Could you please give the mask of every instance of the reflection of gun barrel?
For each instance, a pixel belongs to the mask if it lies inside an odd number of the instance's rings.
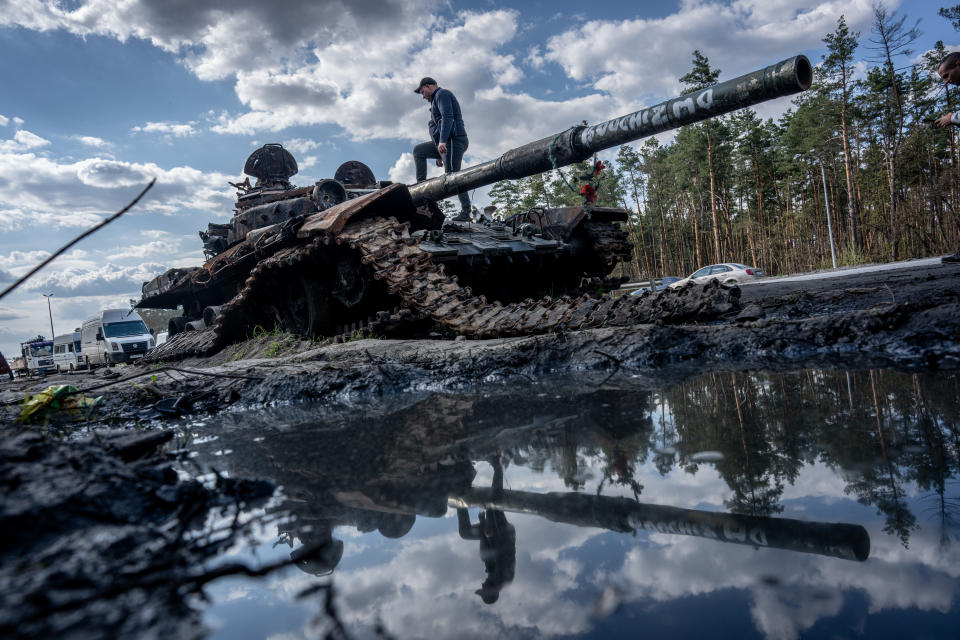
[[[719,540],[725,542],[811,553],[853,560],[863,561],[869,556],[870,542],[868,533],[862,526],[842,523],[827,523],[703,511],[640,503],[624,498],[597,496],[574,493],[539,493],[505,490],[494,496],[490,489],[475,488],[450,500],[457,507],[471,506],[534,514],[555,521],[581,526],[600,527],[620,532],[630,532],[640,529],[663,533],[690,535]]]

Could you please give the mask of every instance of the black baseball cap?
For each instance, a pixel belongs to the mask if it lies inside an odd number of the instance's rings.
[[[413,92],[420,94],[423,86],[428,85],[436,85],[438,84],[433,78],[429,77],[425,77],[420,80],[419,86]]]

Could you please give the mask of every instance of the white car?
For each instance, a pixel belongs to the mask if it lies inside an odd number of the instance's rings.
[[[764,275],[762,270],[737,263],[723,263],[703,267],[689,276],[670,285],[671,289],[683,286],[690,282],[701,284],[706,283],[712,280],[717,280],[725,284],[734,284],[755,279]]]

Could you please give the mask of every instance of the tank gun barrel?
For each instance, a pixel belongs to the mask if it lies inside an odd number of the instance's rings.
[[[730,543],[772,548],[830,556],[863,562],[869,556],[870,544],[869,534],[862,526],[842,523],[828,523],[687,509],[669,506],[641,503],[621,497],[594,496],[580,493],[536,493],[504,489],[496,494],[490,488],[473,488],[459,495],[451,496],[449,503],[455,507],[475,507],[533,514],[558,522],[588,527],[600,527],[619,532],[631,532],[643,529],[651,532],[697,536]]]
[[[798,55],[761,69],[706,88],[690,92],[638,111],[594,125],[573,127],[565,131],[508,151],[496,159],[456,172],[450,173],[410,186],[409,190],[415,205],[442,199],[503,180],[523,178],[587,159],[596,152],[776,98],[794,94],[808,89],[812,81],[812,65],[804,55]]]

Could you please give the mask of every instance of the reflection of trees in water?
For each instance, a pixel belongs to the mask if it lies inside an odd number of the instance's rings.
[[[642,488],[634,479],[636,465],[646,460],[652,445],[651,394],[647,392],[632,392],[626,400],[621,389],[602,389],[575,397],[575,412],[563,412],[562,417],[549,420],[538,430],[531,434],[526,434],[522,442],[514,447],[505,447],[503,451],[507,458],[518,464],[523,464],[538,472],[542,472],[549,466],[563,481],[565,486],[576,491],[582,490],[590,479],[589,469],[594,466],[592,460],[599,459],[603,470],[601,484],[610,483],[628,486],[638,495]]]
[[[717,373],[682,384],[666,393],[679,439],[680,466],[688,472],[696,472],[700,464],[690,457],[697,452],[717,450],[723,454],[723,459],[716,463],[716,469],[735,494],[725,504],[733,512],[754,515],[768,515],[782,511],[779,501],[786,483],[793,482],[804,462],[801,452],[805,449],[804,432],[795,422],[798,412],[791,406],[795,401],[786,390],[784,381],[737,374]]]
[[[918,432],[923,445],[907,451],[913,473],[913,479],[925,494],[921,499],[925,505],[925,509],[933,514],[939,520],[941,545],[946,548],[951,542],[951,530],[956,531],[960,522],[956,516],[960,500],[947,497],[946,491],[950,476],[951,454],[954,460],[958,459],[958,435],[960,431],[944,429],[940,417],[929,409],[926,394],[914,378],[915,393],[917,398]]]
[[[960,385],[955,375],[908,375],[882,371],[854,372],[806,371],[794,374],[711,374],[686,382],[664,392],[661,400],[669,413],[666,423],[674,428],[681,469],[695,473],[699,465],[690,455],[707,450],[719,450],[724,458],[716,463],[717,470],[734,492],[726,507],[740,514],[765,515],[783,510],[779,502],[785,485],[794,482],[802,465],[820,460],[836,469],[842,469],[848,480],[846,491],[863,504],[875,506],[885,517],[885,532],[898,536],[905,546],[917,523],[905,500],[905,483],[914,482],[925,494],[926,507],[940,522],[942,543],[948,544],[957,523],[955,516],[958,501],[947,494],[951,477],[956,473],[960,456]],[[667,443],[666,424],[658,430],[657,439]],[[667,465],[658,459],[662,473]]]
[[[287,495],[331,523],[379,528],[386,520],[370,511],[439,516],[446,512],[448,495],[472,485],[475,462],[498,456],[507,464],[555,472],[572,491],[596,487],[597,496],[613,485],[628,488],[638,501],[643,489],[637,479],[637,466],[652,462],[661,473],[699,470],[697,452],[720,451],[722,459],[712,463],[732,491],[725,506],[737,515],[766,516],[781,512],[784,488],[795,482],[803,465],[820,462],[842,473],[850,496],[879,510],[886,520],[886,530],[906,543],[919,518],[938,520],[945,545],[956,535],[956,488],[950,486],[960,458],[960,383],[955,375],[907,375],[888,372],[838,372],[808,371],[786,374],[711,373],[659,392],[640,389],[563,387],[498,395],[440,394],[376,415],[353,416],[357,423],[278,430],[261,441],[232,445],[234,464],[262,470],[284,487]],[[920,513],[913,514],[907,498],[915,485],[924,496]],[[319,529],[304,513],[301,521]],[[589,475],[598,468],[601,478]]]

